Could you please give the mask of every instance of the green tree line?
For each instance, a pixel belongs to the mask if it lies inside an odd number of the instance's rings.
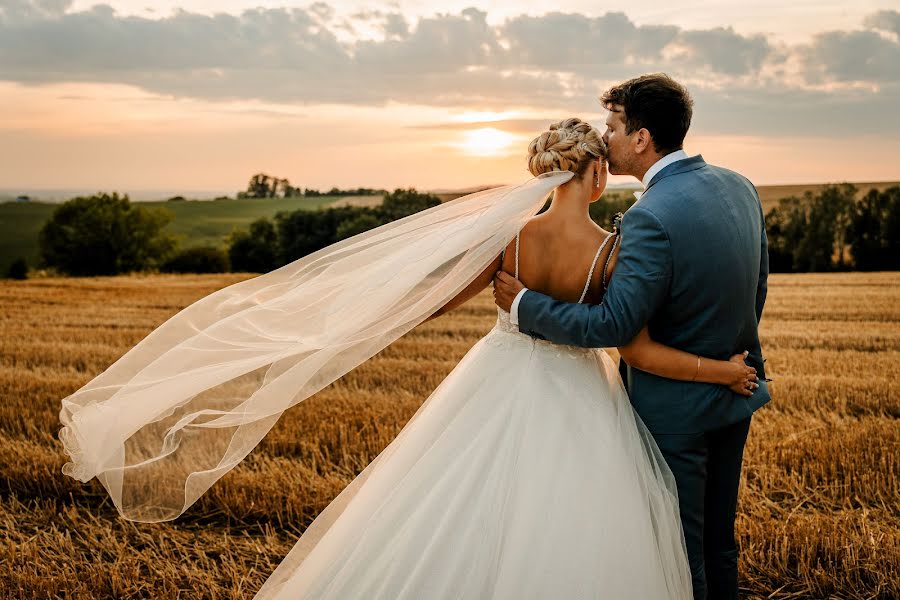
[[[78,276],[114,275],[137,271],[154,271],[178,273],[247,272],[266,272],[346,238],[439,204],[440,200],[434,195],[420,193],[413,189],[398,189],[384,196],[382,205],[374,207],[340,207],[312,210],[280,211],[271,220],[262,218],[252,222],[247,230],[233,230],[222,246],[196,246],[180,249],[178,239],[163,229],[175,216],[166,208],[149,208],[131,203],[127,195],[101,193],[90,196],[73,198],[58,206],[39,232],[39,268],[50,268],[63,275]],[[23,259],[17,259],[10,267],[7,277],[22,279],[27,278],[28,266]]]
[[[246,230],[233,230],[222,246],[197,246],[181,249],[175,237],[163,230],[174,214],[163,208],[147,208],[130,202],[127,195],[103,194],[71,199],[57,207],[39,233],[40,267],[54,269],[60,274],[76,276],[113,275],[135,271],[186,272],[267,272],[344,239],[441,203],[437,197],[410,189],[398,189],[385,196],[380,207],[343,207],[278,212],[273,219],[262,218],[252,222]],[[821,191],[782,199],[766,213],[770,266],[772,272],[806,272],[844,270],[900,270],[900,186],[883,190],[871,189],[861,197],[853,184],[826,185]],[[626,211],[634,201],[631,194],[610,193],[590,206],[590,216],[600,225],[610,229],[615,213]],[[7,277],[27,278],[28,266],[21,258],[11,265]]]
[[[232,270],[238,272],[267,272],[342,240],[420,211],[441,204],[435,195],[419,193],[414,189],[398,189],[384,197],[381,205],[376,207],[357,207],[349,206],[329,208],[318,210],[300,210],[276,213],[273,221],[264,218],[254,221],[247,231],[234,231],[227,240],[229,258]]]
[[[246,190],[237,192],[237,199],[258,198],[289,198],[302,196],[309,197],[334,196],[370,196],[387,194],[387,190],[368,188],[358,188],[345,190],[334,187],[327,191],[321,191],[314,189],[293,186],[287,178],[281,178],[263,173],[257,173],[250,178]],[[173,200],[184,199],[177,195]]]
[[[826,186],[817,194],[807,192],[801,197],[784,198],[765,215],[769,245],[770,270],[776,272],[815,272],[853,269],[863,271],[886,270],[900,270],[900,185],[881,191],[873,188],[859,199],[857,186],[845,183]]]
[[[768,242],[770,272],[815,272],[848,270],[871,271],[900,270],[900,185],[883,190],[872,188],[860,198],[858,187],[848,183],[824,186],[818,193],[808,191],[802,196],[793,196],[780,199],[777,205],[766,212],[765,217]],[[624,196],[614,194],[590,205],[591,217],[600,225],[608,228],[615,213],[626,211],[634,201],[631,194]]]

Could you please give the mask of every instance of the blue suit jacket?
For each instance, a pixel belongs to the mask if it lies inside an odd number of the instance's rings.
[[[754,185],[739,173],[705,163],[701,155],[671,163],[652,178],[639,202],[626,211],[621,227],[621,244],[616,270],[601,305],[570,304],[530,290],[522,296],[518,309],[519,327],[522,332],[551,341],[583,347],[616,347],[628,344],[647,323],[651,337],[661,343],[702,356],[721,359],[749,349],[748,363],[757,369],[761,385],[750,398],[738,395],[721,385],[671,380],[620,364],[632,404],[649,429],[655,433],[696,433],[721,427],[744,419],[770,400],[757,327],[766,300],[768,267],[767,241],[761,204]]]

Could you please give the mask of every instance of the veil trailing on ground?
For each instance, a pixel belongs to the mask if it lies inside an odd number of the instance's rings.
[[[465,196],[336,243],[268,273],[229,286],[200,299],[171,317],[94,379],[62,401],[59,437],[72,460],[63,466],[63,473],[84,482],[97,476],[124,519],[153,523],[178,517],[261,441],[285,410],[316,393],[421,323],[473,281],[497,256],[529,218],[538,212],[551,190],[573,178],[570,171],[552,171],[515,186],[505,186]]]

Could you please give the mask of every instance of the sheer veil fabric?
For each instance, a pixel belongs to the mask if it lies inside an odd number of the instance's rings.
[[[260,442],[285,410],[316,393],[411,330],[467,286],[489,264],[544,203],[549,193],[574,175],[568,171],[553,171],[514,185],[475,193],[354,236],[265,274],[218,290],[176,313],[89,383],[62,400],[59,437],[71,460],[63,466],[63,473],[84,482],[96,476],[109,494],[121,516],[131,521],[158,522],[177,518]],[[303,537],[303,544],[312,544],[323,533],[381,457],[377,458],[319,517]]]

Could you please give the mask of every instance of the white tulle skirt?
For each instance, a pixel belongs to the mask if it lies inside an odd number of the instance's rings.
[[[497,326],[471,349],[390,444],[314,522],[260,590],[256,598],[375,599],[691,599],[691,586],[674,481],[654,442],[631,407],[612,359],[604,351],[579,349],[535,340],[510,326],[507,313],[501,311]]]

